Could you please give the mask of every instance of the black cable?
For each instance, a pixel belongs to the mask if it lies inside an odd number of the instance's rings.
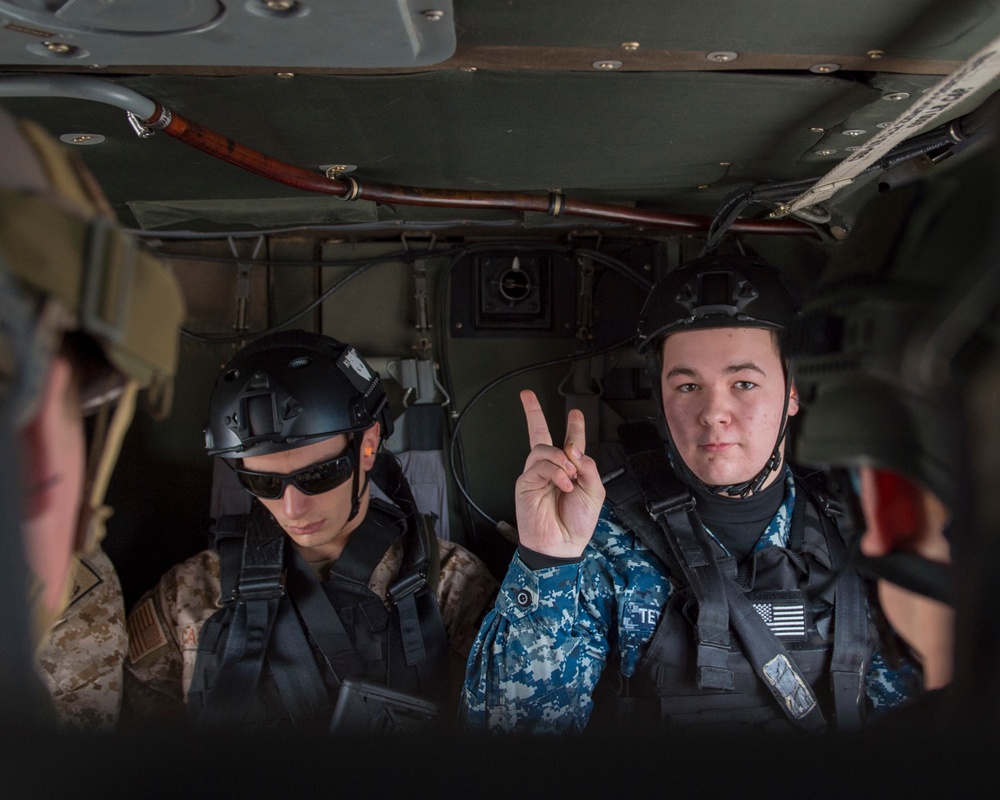
[[[637,285],[641,289],[648,291],[652,288],[652,281],[638,274],[622,261],[595,250],[580,248],[572,248],[569,252],[575,256],[589,258],[611,269]]]
[[[494,379],[477,392],[468,402],[456,421],[452,443],[454,449],[460,427],[471,408],[486,394],[502,382],[516,376],[533,370],[572,362],[601,355],[634,344],[634,339],[630,338],[596,350],[540,362],[513,370]],[[494,519],[484,511],[474,502],[457,475],[453,470],[452,476],[457,486],[469,505],[473,508],[495,527],[499,525],[498,521]]]
[[[434,258],[454,256],[446,276],[442,276],[438,288],[437,317],[440,335],[438,343],[438,356],[443,384],[450,397],[456,396],[451,379],[451,372],[448,360],[448,329],[445,317],[451,278],[456,267],[464,257],[480,252],[494,251],[498,249],[532,251],[544,250],[589,258],[607,267],[648,291],[653,284],[650,280],[638,274],[622,261],[599,251],[585,248],[577,248],[562,244],[542,242],[507,242],[502,240],[482,242],[449,251],[440,251],[433,254]],[[447,449],[449,470],[462,497],[461,512],[468,536],[474,540],[475,522],[470,512],[470,507],[496,526],[496,522],[472,500],[465,488],[468,481],[463,442],[458,434],[458,429],[465,412],[455,417],[446,415],[448,425],[449,445]]]
[[[703,255],[708,255],[716,248],[728,229],[741,215],[747,206],[758,203],[781,203],[791,200],[814,185],[821,178],[813,178],[779,183],[740,187],[726,196],[710,222]],[[881,158],[860,172],[861,176],[887,170],[911,158],[945,147],[950,147],[957,144],[950,124],[911,138],[895,146]],[[973,137],[978,130],[966,136]]]

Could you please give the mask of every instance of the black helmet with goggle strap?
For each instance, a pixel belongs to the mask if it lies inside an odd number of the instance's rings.
[[[354,488],[351,518],[356,514],[365,485],[360,487],[357,466],[360,460],[361,433],[379,421],[381,438],[391,435],[393,426],[388,400],[377,371],[371,368],[353,347],[329,336],[293,329],[268,335],[241,349],[219,373],[210,402],[210,420],[205,432],[207,454],[230,460],[285,451],[347,433],[351,442],[346,460],[336,459],[289,476],[270,476],[236,469],[245,488],[259,497],[279,497],[289,481],[310,494],[319,494],[343,482],[345,468],[353,470]]]
[[[645,302],[639,320],[637,345],[639,352],[646,357],[653,392],[662,413],[660,382],[662,341],[670,334],[693,330],[729,327],[749,327],[773,330],[778,334],[780,343],[797,310],[797,301],[791,288],[776,269],[759,258],[736,254],[713,254],[686,263],[669,273],[653,286]],[[667,438],[672,460],[688,483],[715,493],[746,496],[761,489],[768,476],[781,465],[780,445],[784,437],[787,418],[788,394],[786,390],[782,420],[772,455],[758,474],[743,483],[725,486],[707,486],[694,475],[677,452],[668,427]]]

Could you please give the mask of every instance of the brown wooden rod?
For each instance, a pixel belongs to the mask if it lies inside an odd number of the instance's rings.
[[[334,178],[280,161],[169,111],[157,104],[157,112],[142,122],[152,130],[160,130],[190,146],[266,178],[306,191],[332,195],[344,200],[362,199],[387,204],[461,208],[497,209],[546,213],[556,216],[578,216],[646,226],[694,230],[708,230],[711,221],[709,217],[639,209],[622,205],[579,201],[554,193],[544,195],[519,192],[495,192],[434,189],[363,183],[352,177],[344,179]],[[736,220],[728,229],[734,232],[769,234],[816,234],[811,227],[795,220]]]

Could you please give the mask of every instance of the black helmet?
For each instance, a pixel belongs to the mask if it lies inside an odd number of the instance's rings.
[[[944,287],[920,286],[892,276],[874,281],[855,277],[818,293],[792,327],[789,348],[805,410],[795,453],[800,463],[818,466],[848,466],[860,463],[872,464],[914,477],[953,510],[960,502],[958,489],[963,471],[963,439],[958,386],[953,381],[938,382],[931,376],[923,376],[911,366],[913,356],[925,349],[917,336],[926,323],[933,324],[931,309],[946,302]]]
[[[376,422],[381,423],[380,437],[387,439],[393,428],[388,401],[377,371],[371,368],[353,347],[328,336],[300,330],[289,330],[263,337],[238,352],[219,374],[210,400],[210,420],[205,432],[207,454],[233,459],[284,451],[340,434],[364,431]]]
[[[645,352],[665,335],[682,330],[725,327],[756,327],[783,331],[790,324],[796,309],[796,300],[790,287],[775,268],[755,257],[736,254],[726,255],[713,254],[687,262],[669,273],[652,288],[641,312],[638,327],[638,347],[640,352]]]
[[[726,327],[749,327],[769,329],[783,334],[796,313],[797,302],[790,287],[775,268],[756,257],[738,254],[712,254],[688,262],[669,273],[651,289],[640,315],[637,345],[639,352],[645,355],[653,393],[662,416],[662,398],[660,394],[660,343],[668,334],[691,330]],[[778,434],[771,456],[755,476],[741,484],[714,486],[703,483],[682,460],[666,425],[666,438],[671,459],[683,480],[689,484],[716,493],[747,495],[758,491],[771,473],[781,465],[781,443],[785,434],[789,394],[785,391],[785,402]]]

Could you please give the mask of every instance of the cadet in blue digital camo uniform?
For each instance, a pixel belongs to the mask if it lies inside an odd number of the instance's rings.
[[[485,619],[469,657],[461,714],[466,728],[498,732],[573,733],[615,726],[699,726],[699,730],[743,728],[816,732],[857,729],[875,712],[898,704],[920,687],[921,676],[906,656],[903,643],[886,625],[866,582],[852,570],[840,569],[849,556],[835,506],[820,483],[784,461],[787,420],[800,410],[781,337],[797,309],[793,293],[776,269],[753,256],[712,254],[680,266],[653,287],[639,319],[638,348],[647,357],[653,391],[664,412],[665,428],[629,422],[619,428],[626,466],[602,478],[593,459],[585,455],[584,415],[570,411],[564,447],[554,447],[541,407],[532,391],[521,392],[532,448],[515,489],[519,544],[494,608]]]

